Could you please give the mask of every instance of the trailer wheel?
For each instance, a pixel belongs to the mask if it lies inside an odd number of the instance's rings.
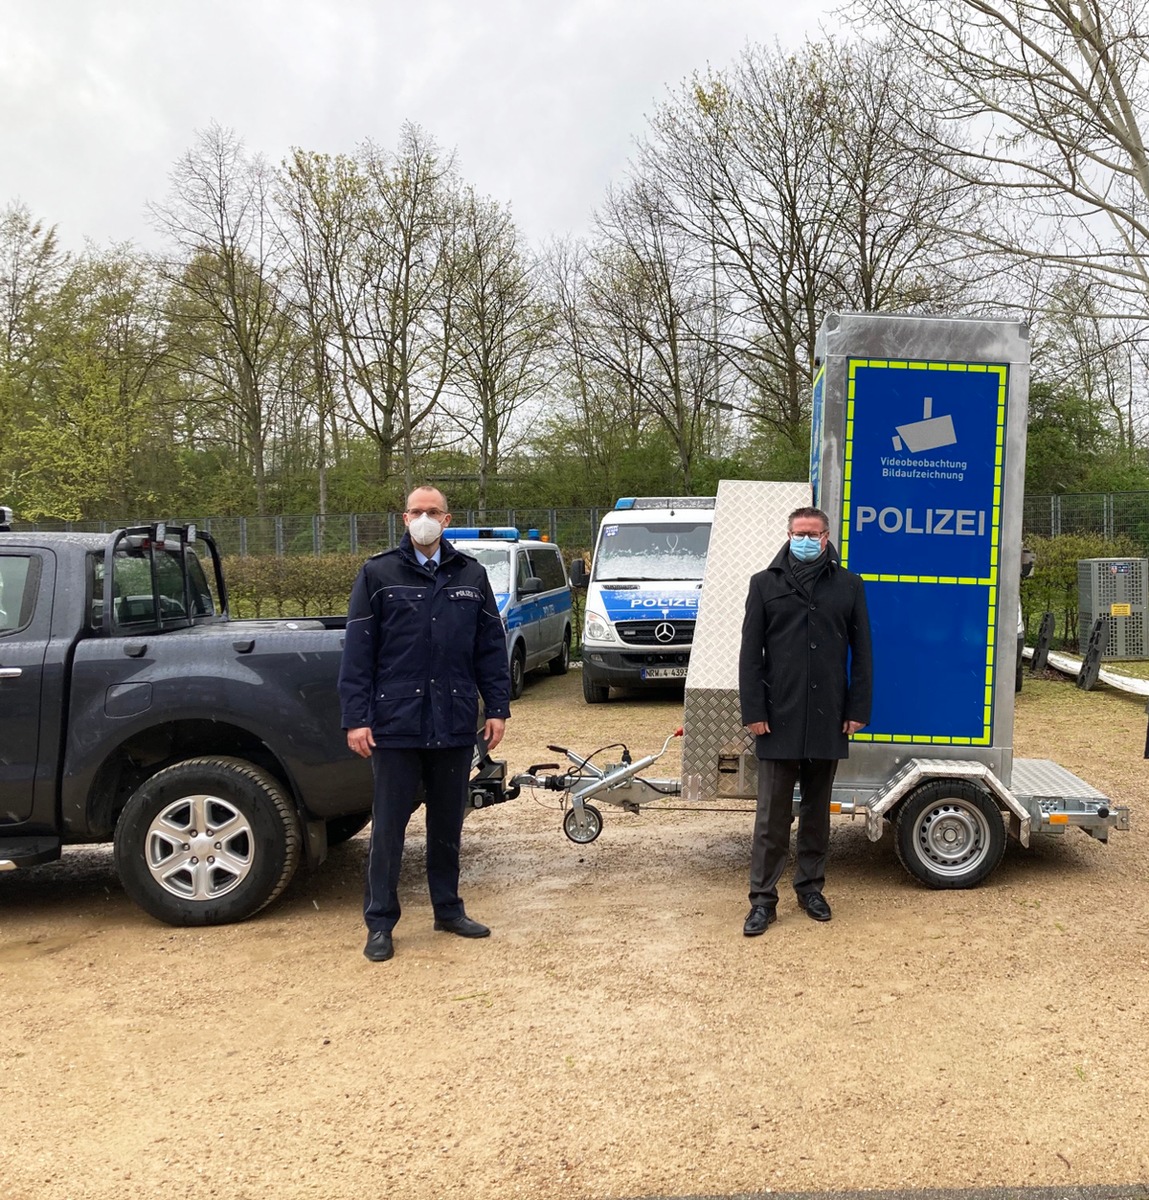
[[[116,867],[127,894],[150,915],[169,924],[187,926],[231,923],[247,919],[275,899],[287,885],[300,862],[301,842],[298,816],[271,777],[245,760],[222,757],[190,759],[157,772],[132,795],[118,821],[113,844]]]
[[[594,805],[584,804],[583,808],[587,821],[585,829],[579,830],[577,822],[577,811],[573,808],[568,809],[563,818],[563,830],[566,836],[573,842],[580,845],[589,844],[598,838],[602,831],[603,821],[601,813]]]
[[[896,819],[896,850],[902,864],[915,878],[935,889],[961,889],[975,886],[987,878],[1000,862],[1004,853],[1006,834],[1000,810],[993,798],[982,788],[967,780],[943,780],[930,781],[916,789],[902,805]]]

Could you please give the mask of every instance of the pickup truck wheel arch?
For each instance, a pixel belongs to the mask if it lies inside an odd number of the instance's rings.
[[[326,824],[326,830],[327,842],[329,846],[339,845],[349,840],[365,828],[372,818],[372,813],[369,809],[367,812],[353,813],[327,819]]]
[[[155,918],[173,925],[221,924],[245,920],[274,900],[284,889],[298,866],[301,850],[299,817],[273,777],[245,760],[227,757],[200,757],[173,764],[147,779],[130,798],[117,824],[114,841],[116,867],[127,894]]]

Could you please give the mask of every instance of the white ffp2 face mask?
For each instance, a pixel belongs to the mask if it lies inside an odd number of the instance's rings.
[[[412,541],[419,545],[431,545],[442,536],[442,525],[426,513],[423,513],[409,521],[408,528]]]

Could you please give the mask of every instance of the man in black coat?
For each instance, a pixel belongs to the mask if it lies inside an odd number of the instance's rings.
[[[830,801],[838,760],[849,756],[849,737],[869,722],[872,678],[870,632],[862,579],[840,565],[835,548],[829,544],[829,521],[824,511],[806,506],[789,515],[788,540],[768,568],[751,577],[741,640],[739,679],[742,723],[755,735],[758,764],[758,798],[751,859],[750,908],[743,930],[746,937],[762,934],[776,918],[777,886],[788,856],[794,785],[799,783],[800,799],[795,886],[799,904],[813,920],[830,921],[831,910],[822,893],[830,829]]]
[[[372,760],[374,779],[373,823],[369,849],[364,914],[369,936],[363,953],[370,961],[385,961],[393,956],[392,930],[399,919],[398,881],[406,827],[422,783],[426,816],[426,867],[436,929],[471,938],[488,937],[490,929],[467,916],[458,893],[460,845],[481,696],[485,705],[484,737],[489,751],[500,743],[509,714],[510,682],[505,634],[486,570],[474,557],[460,552],[442,536],[450,521],[446,498],[436,488],[420,487],[411,492],[404,517],[407,531],[397,548],[371,557],[363,567],[352,589],[339,683],[343,722],[350,750]]]

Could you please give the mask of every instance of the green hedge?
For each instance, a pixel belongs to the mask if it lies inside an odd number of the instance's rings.
[[[346,614],[352,584],[364,560],[363,555],[345,553],[319,556],[227,556],[223,561],[224,574],[227,581],[232,616],[248,618],[283,617],[302,617]]]
[[[1061,648],[1076,651],[1079,645],[1078,630],[1079,606],[1078,579],[1078,560],[1094,558],[1135,558],[1143,556],[1136,542],[1125,535],[1107,539],[1100,534],[1067,534],[1054,537],[1026,537],[1024,544],[1036,554],[1035,571],[1021,583],[1021,600],[1028,641],[1032,644],[1036,639],[1042,617],[1045,612],[1052,612],[1056,620],[1054,641]]]
[[[344,553],[319,556],[226,556],[223,561],[224,575],[227,582],[232,616],[241,618],[304,617],[346,614],[351,588],[364,560],[363,555]],[[572,619],[573,649],[577,655],[581,646],[582,618],[585,592],[574,589]]]

